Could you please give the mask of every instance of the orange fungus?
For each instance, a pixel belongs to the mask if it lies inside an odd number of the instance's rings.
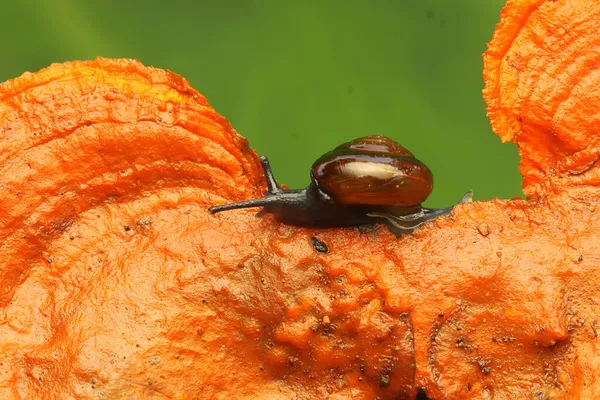
[[[484,56],[484,77],[486,85],[484,92],[492,127],[503,141],[511,140],[519,145],[521,157],[521,171],[524,177],[524,191],[530,198],[569,186],[600,185],[600,112],[600,53],[595,50],[600,44],[600,37],[597,32],[600,15],[600,1],[540,0],[509,0],[502,12],[502,18]]]
[[[442,217],[398,239],[384,227],[325,229],[293,227],[249,208],[212,215],[206,209],[212,205],[259,197],[266,187],[258,158],[240,135],[181,76],[128,60],[100,60],[61,64],[0,84],[0,399],[411,399],[424,390],[431,399],[599,398],[600,338],[600,214],[596,164],[598,103],[594,53],[600,10],[593,1],[509,1],[485,57],[485,96],[494,131],[519,146],[527,200],[478,202],[459,205],[450,217]]]

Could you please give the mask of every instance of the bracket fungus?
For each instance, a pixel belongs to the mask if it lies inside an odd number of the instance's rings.
[[[441,217],[398,239],[383,226],[370,229],[303,228],[280,223],[270,214],[258,219],[252,209],[212,215],[207,210],[210,205],[259,197],[266,187],[258,157],[247,144],[186,80],[173,73],[143,66],[138,61],[105,59],[59,64],[0,84],[0,341],[0,399],[137,398],[192,399],[382,399],[413,398],[422,390],[432,399],[471,398],[596,398],[600,396],[598,336],[600,329],[600,221],[599,202],[600,74],[596,68],[600,4],[593,1],[508,1],[484,59],[485,97],[494,132],[519,146],[526,200],[498,200],[460,204],[450,217]]]

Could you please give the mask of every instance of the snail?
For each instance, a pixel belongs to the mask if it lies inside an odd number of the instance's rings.
[[[429,168],[398,143],[382,135],[375,135],[359,138],[341,145],[317,159],[311,169],[311,182],[307,188],[299,190],[283,190],[276,180],[266,157],[260,157],[269,193],[263,198],[210,207],[209,211],[213,213],[242,208],[263,207],[263,212],[274,214],[280,221],[293,225],[326,227],[355,226],[385,222],[395,234],[409,233],[424,223],[451,212],[454,206],[443,208],[425,208],[421,206],[433,189],[433,176]],[[468,191],[457,204],[470,201],[472,193]]]

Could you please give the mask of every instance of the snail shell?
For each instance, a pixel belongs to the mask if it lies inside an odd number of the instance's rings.
[[[333,201],[340,204],[353,205],[364,205],[406,207],[418,205],[427,199],[433,189],[433,175],[427,166],[415,158],[413,154],[393,140],[381,135],[375,135],[356,139],[350,142],[342,144],[318,159],[312,166],[311,175],[314,184]]]

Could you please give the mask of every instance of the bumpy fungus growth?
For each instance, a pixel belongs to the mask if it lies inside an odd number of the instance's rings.
[[[600,42],[597,30],[599,21],[600,3],[596,1],[540,0],[509,1],[502,13],[502,19],[484,56],[484,77],[486,84],[484,93],[493,130],[504,140],[518,143],[521,155],[521,171],[524,177],[523,189],[529,198],[537,198],[571,189],[577,190],[600,185],[600,135],[600,70],[596,67],[600,61],[600,53],[596,50]]]
[[[259,197],[265,188],[260,163],[246,143],[182,77],[123,59],[60,64],[0,85],[0,305],[0,399],[133,398],[198,399],[389,399],[414,397],[422,386],[433,399],[472,398],[595,398],[600,396],[598,338],[600,327],[600,223],[597,158],[600,104],[595,64],[600,2],[520,1],[508,2],[485,59],[486,97],[494,130],[505,140],[512,140],[520,147],[525,191],[530,199],[471,203],[458,206],[450,218],[443,217],[398,240],[384,226],[373,230],[296,228],[246,209],[211,216],[207,211],[209,205]]]

